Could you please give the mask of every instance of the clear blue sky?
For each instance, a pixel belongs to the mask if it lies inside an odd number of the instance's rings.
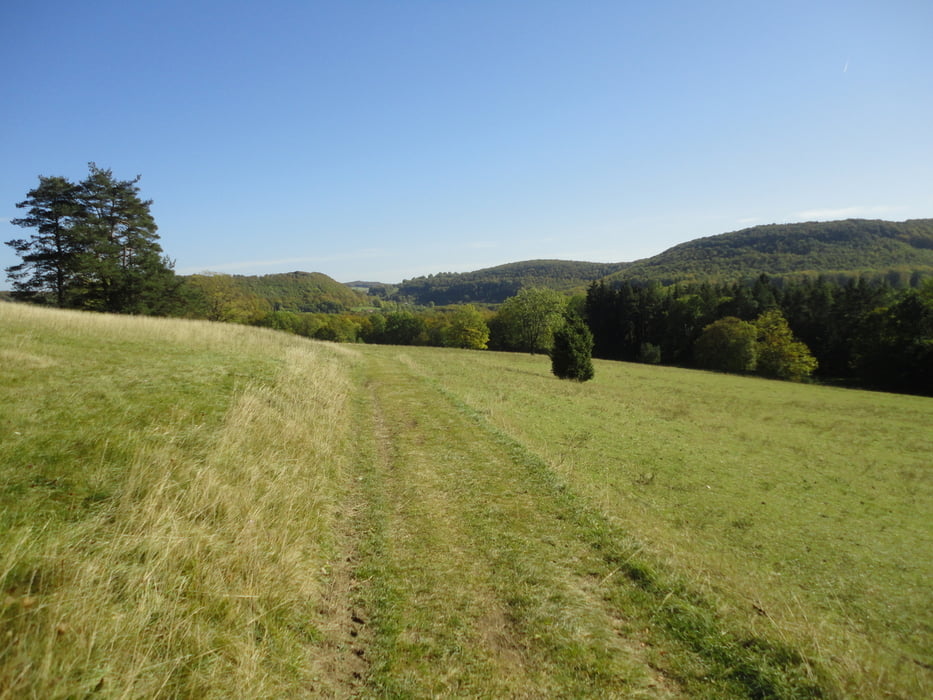
[[[189,0],[5,2],[0,7],[0,241],[29,233],[8,223],[40,174],[82,179],[91,160],[126,179],[141,173],[142,196],[151,199],[163,247],[183,274],[207,270],[254,275],[295,270],[321,271],[339,280],[396,281],[431,272],[471,270],[535,257],[618,262],[647,257],[686,240],[765,223],[856,217],[898,220],[933,217],[933,7],[931,0],[684,1],[410,0],[306,2]],[[0,268],[19,261],[8,246],[0,246]]]

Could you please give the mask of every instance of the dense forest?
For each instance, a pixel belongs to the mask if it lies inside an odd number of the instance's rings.
[[[868,276],[885,279],[897,287],[916,285],[920,276],[933,273],[933,219],[910,220],[902,222],[851,219],[840,221],[766,225],[694,240],[674,247],[654,257],[638,261],[607,277],[608,281],[658,282],[664,285],[687,281],[734,281],[764,274],[777,278],[830,277],[843,281]]]
[[[928,279],[917,289],[895,289],[890,284],[862,279],[841,284],[825,278],[778,285],[764,274],[752,283],[686,284],[672,286],[596,283],[587,292],[585,316],[595,339],[594,356],[610,359],[671,364],[689,367],[704,366],[697,356],[697,343],[712,326],[725,318],[750,323],[769,313],[778,312],[792,334],[815,360],[813,376],[819,379],[893,391],[933,395],[933,279]]]
[[[577,291],[582,292],[591,282],[608,276],[625,268],[626,263],[597,263],[557,260],[534,260],[507,264],[465,273],[440,273],[404,281],[392,290],[388,298],[397,301],[403,301],[425,306],[430,304],[441,305],[465,303],[498,304],[513,296],[521,289],[527,287],[541,287],[569,293]]]
[[[567,293],[583,292],[591,282],[606,278],[610,282],[660,283],[664,285],[690,281],[736,281],[766,274],[778,281],[823,277],[842,282],[867,277],[885,281],[897,288],[917,286],[924,275],[933,275],[933,218],[898,222],[852,219],[843,221],[764,225],[690,241],[649,258],[629,263],[596,263],[555,260],[536,260],[517,262],[465,273],[440,273],[403,281],[396,285],[368,282],[351,284],[381,298],[423,306],[466,303],[498,305],[524,287],[544,287]]]
[[[369,304],[366,296],[336,281],[323,273],[295,272],[257,276],[247,276],[233,275],[231,281],[241,293],[264,299],[274,311],[333,313],[346,311]]]

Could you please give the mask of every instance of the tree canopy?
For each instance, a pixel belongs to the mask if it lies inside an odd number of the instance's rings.
[[[733,316],[729,316],[718,320],[705,327],[694,345],[694,355],[698,366],[702,368],[731,372],[747,372],[755,369],[757,361],[757,339],[758,331],[754,325]]]
[[[139,176],[129,181],[115,179],[111,170],[90,163],[88,177],[76,184],[63,177],[39,177],[39,185],[27,193],[27,198],[15,206],[28,210],[27,216],[12,220],[15,225],[36,230],[27,238],[7,241],[22,260],[6,270],[14,285],[15,294],[20,298],[59,306],[128,313],[165,313],[170,306],[177,286],[170,260],[165,256],[158,242],[157,227],[150,211],[152,201],[139,198]]]
[[[446,346],[470,349],[486,349],[489,339],[489,330],[485,320],[477,308],[471,305],[466,305],[458,308],[451,316],[446,332],[445,342]]]
[[[781,310],[773,309],[759,316],[753,323],[758,332],[757,351],[757,371],[764,376],[799,381],[810,376],[819,365],[806,345],[795,338]]]
[[[562,313],[567,301],[565,296],[551,289],[527,287],[521,290],[502,304],[498,314],[499,328],[505,339],[504,344],[529,353],[546,352],[550,349],[552,332],[561,321]]]
[[[444,272],[403,281],[392,291],[391,298],[399,300],[407,300],[420,305],[443,305],[461,303],[498,304],[515,295],[523,288],[546,288],[567,293],[577,290],[582,291],[593,281],[611,274],[625,267],[625,263],[599,263],[559,260],[532,260],[506,264],[465,273],[454,273]]]

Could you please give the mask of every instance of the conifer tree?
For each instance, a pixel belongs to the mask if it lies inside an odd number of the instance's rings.
[[[89,176],[80,185],[78,201],[85,213],[81,232],[87,247],[83,268],[86,286],[85,303],[87,307],[116,312],[144,312],[152,296],[167,291],[161,287],[172,277],[166,271],[172,266],[162,253],[155,221],[150,212],[152,201],[139,198],[138,175],[133,180],[116,180],[109,169],[101,169],[94,163],[89,163]]]
[[[592,362],[593,335],[582,319],[575,315],[569,315],[565,317],[564,323],[554,334],[553,346],[551,351],[552,371],[555,376],[562,379],[571,379],[582,382],[592,379],[594,375],[594,370]]]
[[[62,177],[39,177],[40,183],[17,207],[29,209],[29,216],[13,220],[13,224],[37,230],[31,237],[6,242],[21,256],[22,262],[5,269],[19,295],[34,301],[53,301],[56,305],[125,313],[168,313],[179,284],[158,242],[157,227],[150,211],[151,202],[139,198],[138,176],[132,180],[116,180],[111,172],[89,163],[89,176],[77,185]]]
[[[5,269],[17,293],[24,298],[42,302],[49,300],[61,307],[69,306],[76,281],[83,245],[74,232],[84,213],[77,201],[78,187],[64,177],[47,177],[39,176],[39,186],[27,193],[27,199],[15,205],[19,208],[28,208],[28,216],[10,221],[15,225],[36,230],[29,238],[13,240],[6,242],[21,258],[21,262]]]

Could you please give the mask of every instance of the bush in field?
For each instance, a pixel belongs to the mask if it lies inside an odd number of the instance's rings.
[[[567,316],[563,324],[554,334],[553,346],[551,351],[552,369],[553,374],[562,379],[572,379],[582,382],[593,378],[594,372],[592,361],[593,338],[592,334],[582,319],[576,316]]]

